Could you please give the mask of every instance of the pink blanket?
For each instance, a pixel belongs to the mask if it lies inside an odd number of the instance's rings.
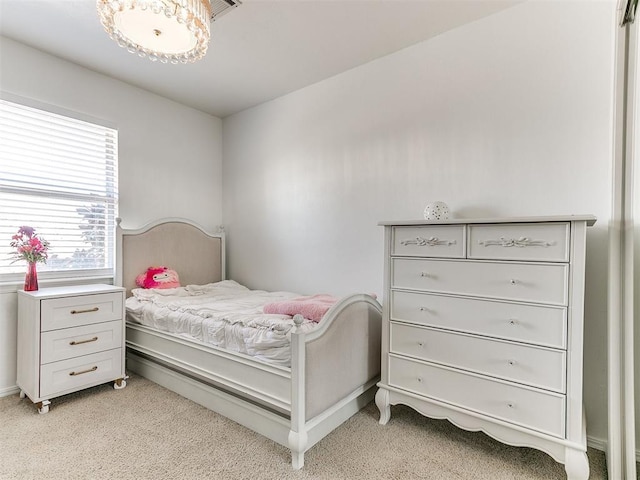
[[[271,314],[283,314],[292,316],[299,314],[312,321],[319,322],[327,311],[337,302],[336,298],[326,294],[319,294],[317,295],[302,297],[266,304],[263,309],[264,313]]]

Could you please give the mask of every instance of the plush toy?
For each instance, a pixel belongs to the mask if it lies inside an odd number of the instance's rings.
[[[163,289],[180,287],[179,278],[177,272],[161,265],[147,268],[147,271],[141,274],[136,277],[136,285],[144,289],[154,288]]]

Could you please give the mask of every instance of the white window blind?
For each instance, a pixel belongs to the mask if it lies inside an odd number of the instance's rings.
[[[62,272],[66,275],[113,275],[115,248],[115,219],[117,215],[118,190],[117,185],[117,163],[118,139],[117,130],[98,124],[0,98],[0,276],[6,280],[12,276],[25,275],[26,261],[13,262],[10,238],[24,225],[35,228],[36,234],[50,243],[48,260],[46,264],[38,264],[38,272]]]

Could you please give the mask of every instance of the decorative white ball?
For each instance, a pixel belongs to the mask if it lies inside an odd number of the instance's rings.
[[[449,218],[450,211],[448,206],[445,202],[439,201],[435,201],[427,205],[424,211],[424,218],[428,220],[444,220]]]

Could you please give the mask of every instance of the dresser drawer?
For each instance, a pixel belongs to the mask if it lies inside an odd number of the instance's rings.
[[[390,355],[389,360],[389,384],[393,386],[490,416],[499,419],[562,438],[565,433],[565,396],[543,391],[452,369]]]
[[[548,264],[470,261],[452,261],[394,258],[392,262],[392,287],[395,288],[486,297],[561,305],[566,305],[568,297],[568,265],[560,264]]]
[[[569,262],[570,227],[569,223],[549,223],[545,224],[513,224],[469,225],[468,258],[485,259]]]
[[[123,297],[121,292],[108,293],[48,299],[41,301],[41,330],[46,331],[122,319],[122,307]]]
[[[68,391],[100,384],[117,378],[122,375],[122,348],[116,349],[42,365],[40,371],[40,397],[46,397]]]
[[[391,291],[391,304],[390,315],[391,319],[454,330],[462,331],[534,344],[566,349],[567,313],[566,307],[554,307],[475,299],[471,298],[399,291]]]
[[[391,352],[451,366],[561,393],[566,392],[566,359],[564,351],[526,345],[482,337],[402,324],[392,323],[390,327],[391,333]]]
[[[401,256],[436,257],[461,258],[465,257],[465,225],[428,225],[430,226],[408,227],[393,227],[393,240],[392,255]]]
[[[41,334],[41,360],[43,364],[121,347],[122,343],[123,323],[119,320],[114,321],[56,330],[45,332]]]

